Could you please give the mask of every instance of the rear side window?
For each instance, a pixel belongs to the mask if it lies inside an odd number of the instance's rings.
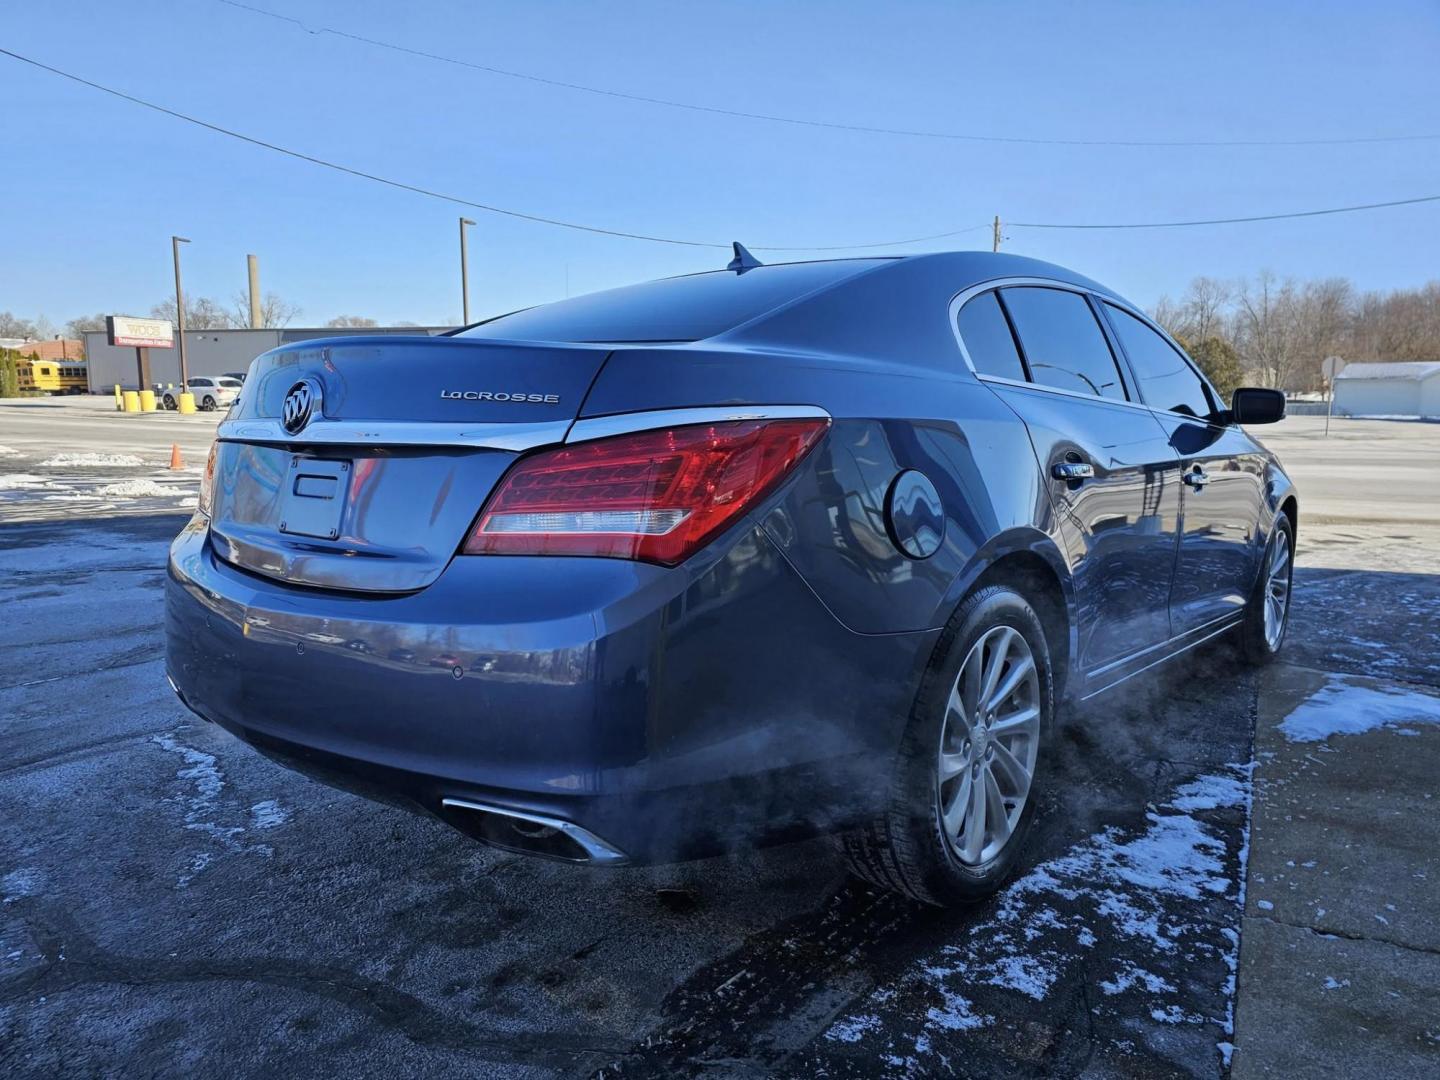
[[[1162,337],[1146,324],[1120,308],[1107,304],[1106,308],[1112,325],[1133,370],[1141,396],[1148,405],[1174,412],[1202,418],[1209,416],[1216,410],[1202,381],[1182,356]]]
[[[1027,286],[1002,289],[1002,297],[1013,322],[1034,382],[1073,392],[1117,400],[1126,400],[1127,396],[1121,375],[1103,332],[1084,296],[1062,289]]]
[[[995,293],[991,291],[975,297],[965,304],[958,315],[958,330],[966,351],[977,373],[1024,381],[1025,375],[1019,354],[1007,320]]]

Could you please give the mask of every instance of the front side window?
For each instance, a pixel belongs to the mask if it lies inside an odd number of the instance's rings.
[[[965,304],[958,314],[958,330],[966,351],[977,374],[986,374],[1021,381],[1025,379],[1024,369],[1008,322],[995,293],[991,291],[975,297]]]
[[[1056,288],[1023,286],[1001,289],[1001,296],[1015,327],[1033,382],[1081,394],[1122,401],[1127,399],[1124,383],[1106,338],[1085,297],[1077,293]]]
[[[1148,405],[1182,414],[1202,418],[1212,415],[1216,409],[1202,381],[1180,353],[1144,322],[1122,309],[1107,303],[1106,307],[1112,325],[1133,370],[1142,397]]]

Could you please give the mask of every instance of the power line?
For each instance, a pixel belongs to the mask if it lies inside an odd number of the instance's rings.
[[[1074,229],[1097,230],[1170,228],[1246,223],[1312,217],[1346,213],[1440,201],[1440,194],[1406,199],[1330,208],[1272,214],[1213,219],[1161,222],[1094,224],[1068,223],[1035,223],[1005,222],[1007,227],[1039,229]]]
[[[590,233],[680,246],[727,249],[730,244],[638,233],[568,221],[478,202],[374,174],[247,135],[104,85],[0,47],[0,54],[76,83],[188,123],[305,162],[394,188],[498,215]],[[1145,223],[1037,223],[1005,222],[1008,227],[1038,229],[1075,229],[1100,230],[1170,228],[1258,222],[1323,216],[1440,201],[1440,194],[1398,200],[1329,208],[1227,218]],[[885,248],[944,239],[993,227],[989,221],[977,225],[924,236],[888,241],[841,245],[813,246],[754,245],[755,250],[789,252],[829,252]]]
[[[1305,147],[1417,142],[1440,139],[1440,133],[1403,135],[1265,140],[1144,140],[1066,139],[987,135],[861,125],[774,114],[743,111],[598,87],[487,65],[361,35],[335,27],[319,25],[236,0],[216,0],[221,4],[294,25],[313,35],[329,35],[404,54],[499,76],[578,92],[670,108],[759,121],[866,134],[984,143],[1049,146],[1135,148]]]
[[[67,72],[1,47],[0,54],[93,89],[174,118],[264,149],[349,175],[405,191],[498,215],[595,234],[689,247],[729,249],[731,244],[653,235],[579,223],[482,203],[389,178],[292,149],[230,129]],[[953,237],[988,227],[982,224],[925,236],[879,242],[812,247],[771,245],[767,246],[755,245],[755,250],[803,252],[819,252],[860,250],[899,246]]]

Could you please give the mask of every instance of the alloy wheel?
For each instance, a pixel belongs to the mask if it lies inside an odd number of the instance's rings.
[[[1041,706],[1039,674],[1031,648],[1022,633],[1003,624],[984,633],[970,649],[952,688],[942,726],[937,763],[938,802],[942,828],[955,856],[966,866],[977,866],[996,858],[1014,833],[1029,797],[1039,749]]]
[[[1264,632],[1267,645],[1273,651],[1278,650],[1284,633],[1291,588],[1290,541],[1287,533],[1282,529],[1277,529],[1267,564],[1264,598]]]

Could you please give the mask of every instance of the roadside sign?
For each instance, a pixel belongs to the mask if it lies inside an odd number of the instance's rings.
[[[151,319],[115,315],[106,317],[107,338],[110,345],[142,348],[174,348],[174,329],[168,320]]]

